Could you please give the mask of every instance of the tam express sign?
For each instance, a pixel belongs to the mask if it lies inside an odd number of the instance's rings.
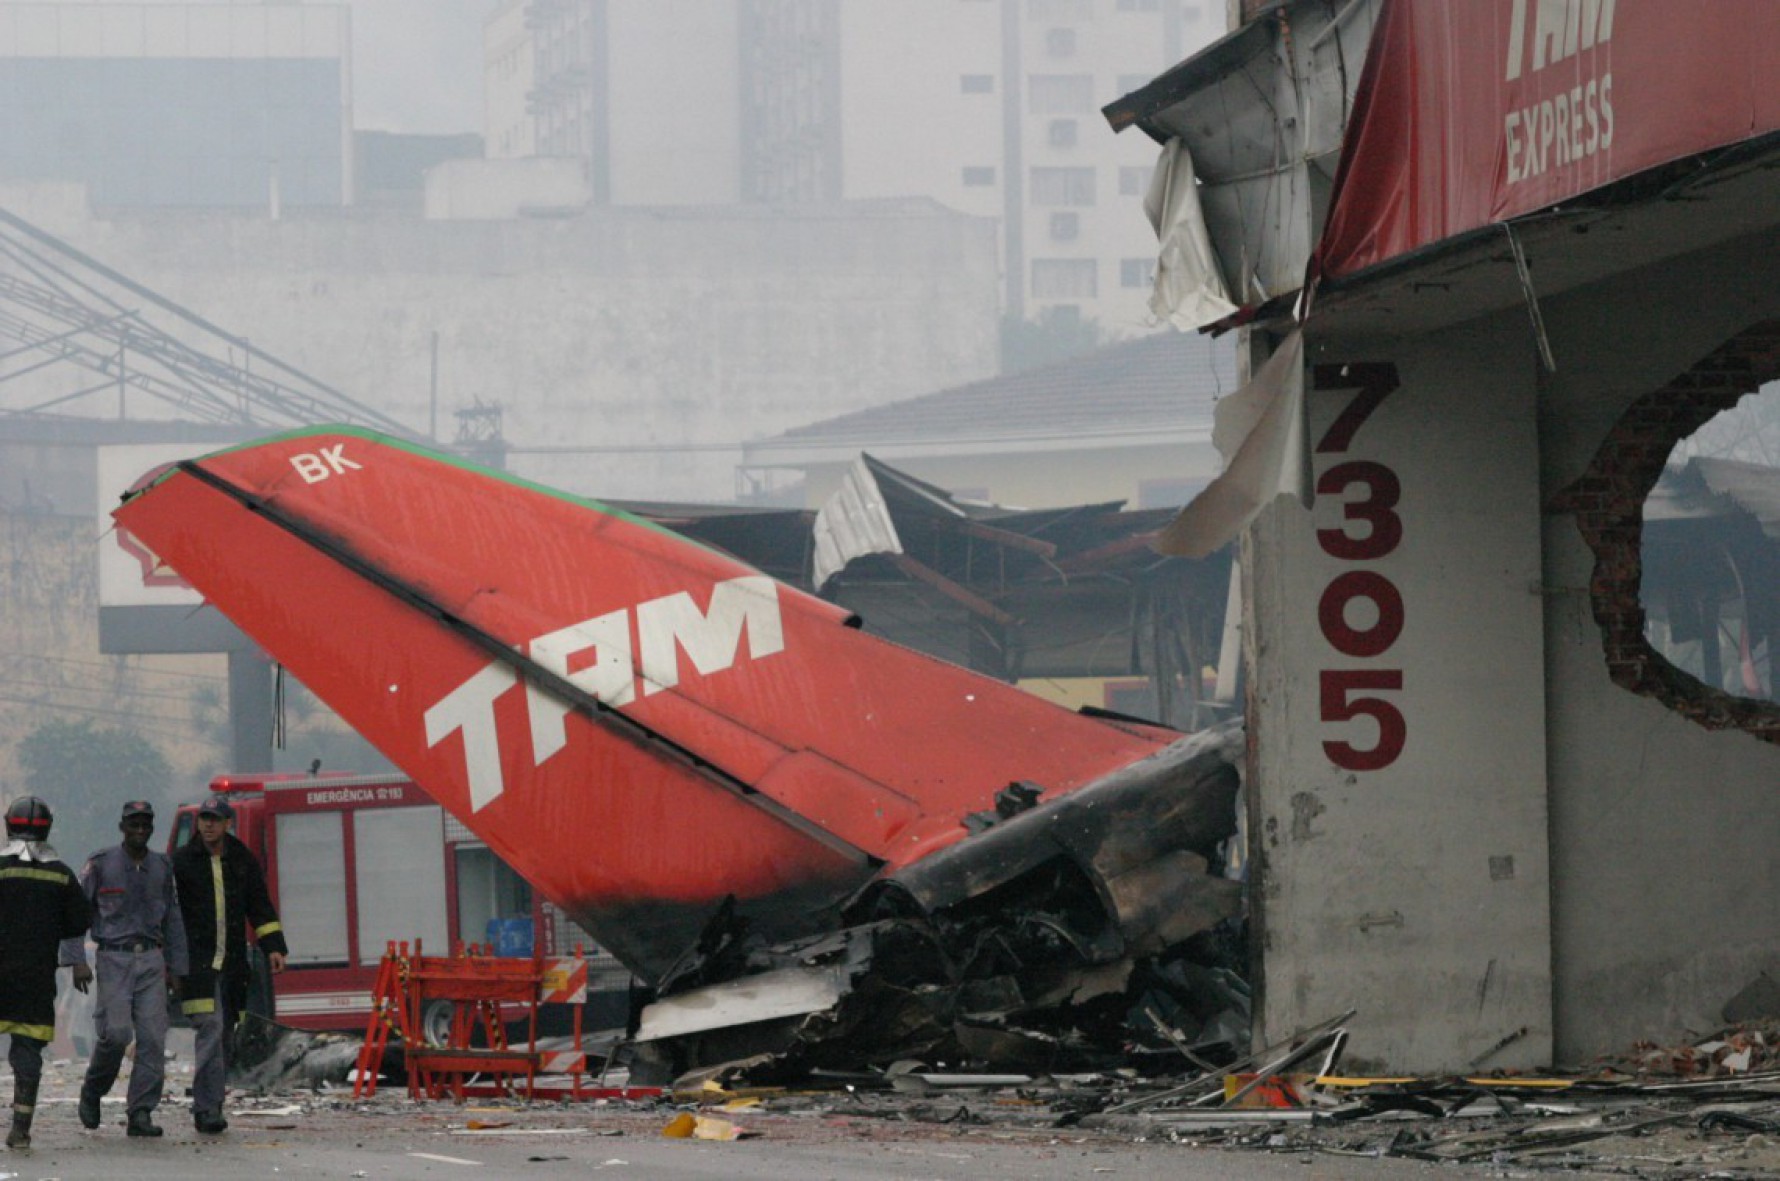
[[[1649,0],[1386,0],[1364,64],[1316,264],[1322,275],[1345,275],[1450,237],[1554,205],[1669,162],[1780,130],[1780,5],[1768,0],[1716,0],[1702,5]]]

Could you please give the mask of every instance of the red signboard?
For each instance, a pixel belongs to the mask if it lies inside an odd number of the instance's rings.
[[[1385,0],[1369,49],[1346,133],[1328,218],[1312,271],[1338,277],[1477,228],[1549,207],[1671,161],[1780,130],[1780,4],[1769,0],[1712,0],[1708,3],[1633,0]]]

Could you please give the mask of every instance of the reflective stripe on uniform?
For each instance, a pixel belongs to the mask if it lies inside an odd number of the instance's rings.
[[[22,1022],[0,1021],[0,1034],[14,1034],[46,1042],[54,1039],[54,1025],[41,1025]]]
[[[23,879],[43,881],[59,884],[67,883],[72,880],[72,875],[62,871],[15,866],[0,870],[0,880],[13,879]]]
[[[226,899],[221,854],[213,854],[210,858],[212,876],[215,922],[215,951],[211,966],[212,970],[221,971],[224,965],[227,948]]]
[[[277,921],[272,921],[255,928],[254,929],[256,937],[262,938],[273,933],[278,933],[282,931],[281,923]]]
[[[181,1004],[182,1011],[187,1017],[216,1012],[216,1001],[212,998],[186,999]]]

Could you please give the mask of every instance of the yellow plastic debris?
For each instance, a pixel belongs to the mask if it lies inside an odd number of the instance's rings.
[[[754,1134],[730,1121],[683,1112],[674,1117],[662,1130],[662,1136],[670,1138],[694,1138],[713,1141],[733,1141]]]
[[[749,1134],[741,1127],[729,1121],[710,1117],[698,1116],[695,1120],[693,1136],[699,1139],[715,1141],[731,1141],[740,1139]]]

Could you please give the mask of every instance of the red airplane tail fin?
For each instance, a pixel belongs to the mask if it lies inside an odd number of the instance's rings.
[[[668,972],[728,898],[738,918],[766,938],[821,931],[859,886],[963,839],[967,822],[1012,783],[1027,783],[1047,802],[1160,750],[1170,734],[1078,716],[1012,687],[863,634],[843,610],[638,518],[380,436],[343,427],[299,431],[180,464],[125,501],[116,519],[519,871],[647,980]]]

